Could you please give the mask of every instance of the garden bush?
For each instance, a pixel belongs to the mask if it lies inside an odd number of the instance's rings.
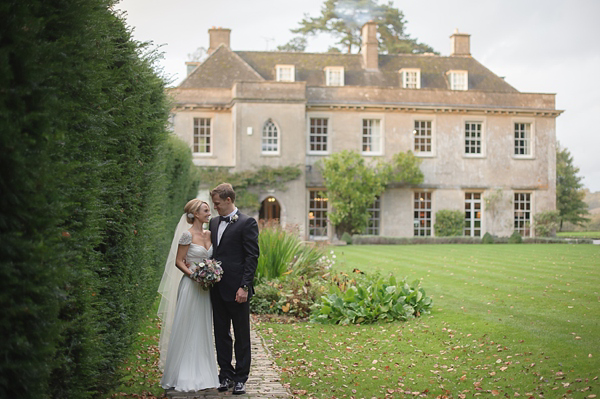
[[[560,222],[560,218],[559,211],[543,211],[545,212],[540,212],[534,215],[534,225],[536,236],[541,237],[552,237],[556,236],[556,232],[559,226]]]
[[[492,244],[495,242],[495,238],[488,232],[486,233],[485,233],[482,239],[482,243],[485,244]]]
[[[516,231],[514,231],[511,235],[508,240],[509,243],[513,244],[518,243],[522,243],[523,241],[522,236]]]
[[[344,241],[347,245],[351,245],[352,243],[352,237],[348,232],[344,232],[341,238],[341,241]]]
[[[115,371],[120,360],[126,356],[141,319],[154,298],[174,226],[195,185],[189,149],[169,136],[165,128],[169,109],[163,80],[153,71],[157,55],[148,47],[133,41],[124,21],[112,12],[112,2],[103,0],[51,2],[40,0],[25,0],[0,6],[0,18],[6,26],[0,32],[0,79],[5,90],[0,90],[1,129],[0,136],[1,203],[0,226],[0,300],[4,309],[0,316],[0,397],[37,398],[86,398],[103,395],[119,381]]]
[[[442,237],[463,236],[464,220],[464,212],[457,210],[441,210],[436,213],[436,219],[434,227],[436,237]]]
[[[387,279],[378,275],[373,276],[363,276],[356,279],[343,280],[337,284],[331,284],[329,294],[322,296],[314,306],[310,317],[311,321],[326,324],[361,324],[382,321],[407,320],[430,312],[433,306],[433,300],[426,295],[425,291],[420,285],[420,280],[415,280],[412,284],[408,284],[405,278],[399,281],[391,274]]]
[[[272,314],[287,315],[302,319],[308,317],[314,304],[318,299],[326,290],[327,279],[320,277],[314,277],[310,279],[303,276],[296,278],[290,278],[278,279],[261,284],[256,288],[256,292],[250,302],[250,308],[252,313],[259,314]]]

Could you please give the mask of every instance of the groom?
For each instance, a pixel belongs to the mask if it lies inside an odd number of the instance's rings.
[[[224,273],[221,281],[211,289],[211,298],[213,309],[215,343],[217,352],[217,360],[220,370],[219,376],[220,382],[219,391],[223,392],[233,387],[233,394],[244,394],[246,382],[250,371],[251,357],[249,308],[248,302],[253,293],[253,281],[259,255],[257,220],[239,212],[235,204],[235,193],[230,183],[222,183],[210,192],[213,204],[220,217],[211,219],[209,224],[213,249],[213,258],[221,262]],[[230,332],[232,322],[235,339],[235,351],[236,365],[234,370],[232,363],[233,342]]]

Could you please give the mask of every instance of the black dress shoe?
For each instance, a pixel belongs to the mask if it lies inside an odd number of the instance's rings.
[[[245,389],[245,383],[240,382],[236,382],[234,387],[233,390],[233,394],[235,395],[239,394],[243,394],[246,392]]]
[[[231,380],[227,378],[226,378],[222,381],[221,382],[219,388],[218,386],[218,391],[223,392],[224,392],[233,387],[234,387],[234,382]]]

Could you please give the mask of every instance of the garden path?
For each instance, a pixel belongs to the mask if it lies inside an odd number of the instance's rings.
[[[282,385],[278,370],[265,343],[255,328],[251,328],[251,336],[252,364],[249,378],[246,385],[246,394],[240,395],[233,395],[231,391],[222,393],[217,391],[217,389],[209,389],[192,393],[168,392],[167,399],[219,399],[225,397],[229,397],[243,399],[291,399],[292,397],[289,391]]]

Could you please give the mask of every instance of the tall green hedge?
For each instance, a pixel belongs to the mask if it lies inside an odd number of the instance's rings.
[[[165,129],[169,106],[164,91],[164,82],[153,69],[157,55],[144,45],[134,42],[122,19],[111,12],[112,0],[8,0],[0,3],[0,111],[0,337],[0,397],[38,398],[97,398],[116,384],[115,370],[119,361],[126,355],[139,321],[153,301],[174,226],[186,201],[196,195],[197,181],[189,149],[170,135]]]

